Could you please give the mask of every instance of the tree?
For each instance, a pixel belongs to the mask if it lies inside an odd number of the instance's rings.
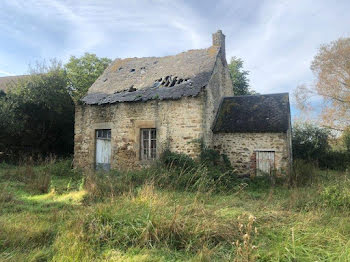
[[[329,130],[325,128],[319,127],[311,124],[305,123],[298,123],[293,128],[293,133],[292,140],[293,154],[294,158],[301,159],[308,161],[315,161],[317,162],[324,157],[330,148],[328,139],[330,134]]]
[[[311,69],[317,79],[315,85],[309,87],[304,85],[297,87],[295,94],[296,99],[299,106],[302,110],[308,109],[307,104],[311,97],[316,95],[321,96],[323,100],[321,113],[320,116],[323,125],[334,129],[343,130],[350,125],[350,38],[342,38],[320,47],[317,54],[314,58],[311,65]]]
[[[111,60],[107,58],[98,58],[95,54],[85,53],[83,57],[77,58],[75,56],[71,56],[69,62],[65,66],[67,74],[68,80],[68,86],[74,101],[78,101],[80,99],[86,94],[89,88],[95,81],[103,72],[111,62]]]
[[[50,153],[62,155],[72,153],[73,149],[74,133],[74,105],[67,88],[67,76],[65,71],[61,64],[54,61],[49,65],[41,65],[34,69],[31,76],[22,81],[16,82],[15,86],[9,89],[8,93],[0,99],[0,117],[1,121],[0,138],[0,145],[2,145],[2,150],[14,153],[33,153],[46,154]]]
[[[235,57],[232,57],[229,64],[228,65],[229,70],[231,79],[233,84],[233,87],[234,95],[246,95],[253,94],[256,92],[251,91],[249,88],[249,78],[248,80],[249,71],[243,70],[243,60],[239,58]]]
[[[342,138],[344,145],[345,149],[350,153],[350,128],[348,128],[344,130],[342,134]]]

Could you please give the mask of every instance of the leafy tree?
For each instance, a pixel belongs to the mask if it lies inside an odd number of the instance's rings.
[[[323,98],[321,118],[324,126],[326,126],[334,129],[343,130],[350,125],[350,38],[339,38],[339,39],[330,43],[321,46],[317,54],[312,61],[311,68],[316,78],[316,84],[312,86],[308,86],[302,85],[298,87],[295,92],[295,96],[299,106],[302,110],[310,109],[307,105],[312,96],[320,96]]]
[[[67,77],[65,71],[60,63],[52,61],[49,66],[42,66],[34,70],[32,75],[23,81],[18,81],[14,87],[9,89],[8,93],[0,99],[0,117],[1,121],[0,138],[0,144],[4,150],[14,153],[28,152],[45,154],[49,153],[60,154],[72,153],[73,149],[74,123],[74,104],[69,94],[67,87]]]
[[[350,152],[350,128],[346,128],[342,134],[342,139],[344,144],[347,151]]]
[[[229,64],[228,65],[229,70],[231,79],[233,84],[234,94],[235,95],[248,95],[256,93],[252,91],[249,88],[249,78],[248,80],[249,71],[243,70],[243,60],[239,58],[235,57],[232,57]]]
[[[95,81],[103,72],[111,62],[111,60],[107,58],[98,58],[95,54],[85,53],[83,57],[78,58],[74,56],[71,56],[69,62],[65,65],[69,86],[70,91],[74,101],[77,101],[84,96],[87,92],[89,88]]]
[[[322,158],[324,157],[330,148],[328,139],[331,132],[328,129],[305,123],[302,124],[296,124],[293,128],[292,146],[293,150],[293,154],[294,158],[302,159],[308,161],[314,161],[318,162]]]

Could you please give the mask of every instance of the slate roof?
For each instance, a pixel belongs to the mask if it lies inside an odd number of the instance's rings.
[[[11,85],[16,83],[16,82],[25,78],[29,76],[25,75],[20,75],[18,76],[14,76],[0,77],[0,90],[6,92],[7,89],[11,87]]]
[[[84,103],[92,105],[125,102],[145,101],[155,99],[163,100],[172,99],[177,99],[187,96],[197,96],[200,92],[208,83],[212,74],[219,51],[221,47],[213,46],[209,48],[197,50],[191,50],[173,56],[157,57],[116,59],[95,82],[90,88],[87,95],[82,100]]]
[[[278,94],[254,95],[244,96],[224,97],[220,105],[213,128],[213,133],[236,133],[255,132],[259,133],[268,132],[285,132],[288,130],[290,121],[290,114],[289,93],[280,93]]]

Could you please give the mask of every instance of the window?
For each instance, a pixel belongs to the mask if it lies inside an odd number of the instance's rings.
[[[275,152],[273,151],[256,151],[256,172],[257,176],[266,175],[270,175],[274,169],[275,167]]]
[[[109,129],[98,129],[100,130],[96,130],[96,138],[100,139],[104,139],[109,140],[111,139],[111,130]]]
[[[141,141],[141,152],[140,156],[141,160],[151,160],[156,158],[156,129],[152,128],[153,129],[141,129],[141,137],[140,135]]]

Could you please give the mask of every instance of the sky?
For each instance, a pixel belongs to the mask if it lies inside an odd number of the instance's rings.
[[[326,44],[341,37],[350,37],[350,0],[292,0],[288,1],[278,0],[204,0],[200,1],[178,0],[129,0],[125,1],[89,0],[60,1],[56,0],[28,0],[24,1],[10,0],[0,0],[0,76],[27,74],[29,65],[44,60],[56,58],[66,63],[71,55],[80,56],[87,52],[96,54],[100,57],[119,58],[172,55],[189,49],[206,48],[212,44],[211,34],[221,29],[226,36],[226,53],[228,61],[233,55],[244,60],[244,69],[249,71],[251,88],[260,93],[292,92],[298,84],[310,84],[314,81],[310,66],[312,60],[321,44]]]

